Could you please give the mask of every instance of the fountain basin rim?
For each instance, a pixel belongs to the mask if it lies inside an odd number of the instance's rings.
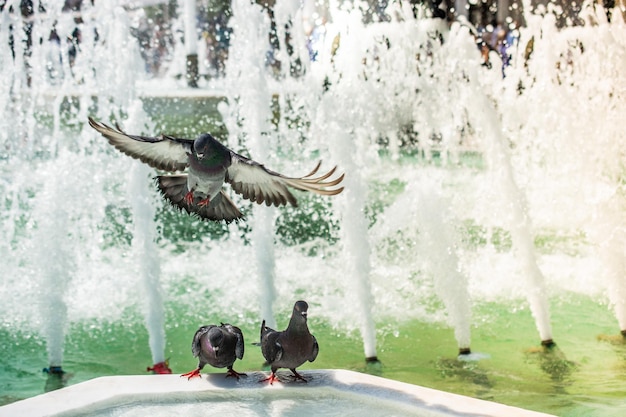
[[[238,381],[232,378],[226,378],[224,373],[205,374],[200,378],[188,380],[177,374],[163,375],[111,376],[97,378],[0,407],[0,417],[20,415],[37,416],[50,416],[78,413],[84,411],[125,405],[140,400],[147,401],[153,399],[161,402],[168,397],[174,400],[191,399],[213,394],[217,395],[232,394],[234,390],[253,390],[264,395],[287,395],[290,390],[301,395],[316,396],[317,388],[336,390],[340,395],[376,397],[414,410],[444,416],[467,415],[525,417],[547,417],[551,415],[424,387],[348,370],[306,370],[301,372],[310,381],[306,383],[286,381],[290,372],[278,371],[286,383],[262,384],[257,382],[268,374],[261,372],[250,372]]]

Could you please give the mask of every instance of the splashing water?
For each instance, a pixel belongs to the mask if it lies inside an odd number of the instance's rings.
[[[127,113],[129,117],[129,128],[141,129],[142,110],[134,98],[135,70],[141,61],[135,39],[130,35],[128,19],[124,10],[109,4],[95,9],[86,4],[83,13],[84,23],[81,27],[84,45],[96,45],[92,51],[87,48],[77,58],[73,66],[69,67],[66,43],[61,41],[58,49],[52,45],[35,43],[27,65],[32,71],[30,90],[23,87],[28,80],[20,77],[19,66],[27,63],[15,60],[15,70],[8,79],[8,97],[20,123],[13,124],[3,143],[12,154],[4,168],[21,172],[7,184],[16,190],[9,204],[12,219],[24,218],[27,226],[22,230],[13,228],[7,236],[14,239],[14,247],[8,248],[16,257],[16,268],[27,259],[27,252],[20,251],[16,243],[33,229],[32,241],[28,241],[29,250],[40,253],[34,269],[26,262],[26,275],[42,276],[40,290],[41,322],[51,365],[60,367],[63,356],[63,342],[68,316],[68,298],[73,297],[79,303],[84,295],[69,284],[74,280],[97,280],[98,276],[119,273],[107,269],[96,273],[97,263],[102,261],[101,246],[85,244],[90,239],[102,242],[102,216],[114,206],[100,193],[111,185],[101,174],[109,167],[107,155],[101,154],[105,141],[93,143],[86,137],[76,137],[76,126],[83,124],[92,105],[96,105],[102,114]],[[163,308],[160,294],[158,253],[154,241],[154,199],[148,194],[149,170],[137,166],[130,175],[129,192],[133,197],[134,230],[133,237],[143,289],[141,298],[146,300],[146,319],[153,357],[158,362],[164,360],[165,342]],[[60,14],[60,8],[49,7],[46,14],[36,14],[32,36],[36,39],[51,30],[51,23],[58,19],[55,29],[61,39],[66,39],[75,27],[68,14]],[[52,96],[52,134],[47,133],[39,118],[45,115],[48,96]],[[5,11],[2,18],[15,24],[13,34],[22,33],[21,20]],[[28,56],[20,48],[23,42],[16,42],[16,57]],[[91,94],[107,91],[95,102]],[[100,12],[109,17],[97,22],[96,17]],[[70,107],[70,120],[60,120],[66,117],[66,106]],[[56,85],[63,94],[48,91]],[[33,193],[33,197],[23,201],[23,194]],[[20,209],[33,206],[25,216]],[[62,124],[68,124],[74,132],[62,128]],[[30,167],[26,170],[18,169],[20,165]],[[19,144],[14,138],[23,138]]]

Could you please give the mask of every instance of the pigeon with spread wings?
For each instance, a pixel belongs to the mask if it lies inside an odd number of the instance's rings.
[[[209,133],[202,134],[195,139],[185,139],[164,135],[160,137],[151,137],[127,134],[118,127],[114,128],[89,118],[89,125],[99,132],[118,150],[159,170],[172,172],[188,170],[186,173],[157,176],[157,184],[162,195],[174,205],[190,213],[194,213],[204,219],[230,222],[241,218],[242,214],[223,190],[223,183],[228,182],[235,192],[242,195],[246,199],[270,206],[290,205],[297,206],[297,202],[290,188],[328,196],[339,194],[344,187],[337,187],[344,178],[344,174],[331,179],[337,168],[318,176],[321,160],[309,174],[302,177],[288,177],[265,168],[262,164],[238,154],[224,146]]]

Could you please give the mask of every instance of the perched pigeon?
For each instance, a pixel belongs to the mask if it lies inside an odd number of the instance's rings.
[[[252,201],[277,206],[289,204],[297,207],[297,202],[289,188],[325,195],[337,195],[344,189],[335,187],[343,180],[343,174],[337,178],[328,180],[336,171],[335,167],[323,175],[315,176],[319,169],[322,161],[306,176],[298,178],[287,177],[266,168],[261,164],[236,153],[224,146],[208,133],[202,134],[194,140],[177,138],[171,136],[151,137],[128,135],[119,128],[113,128],[89,118],[89,124],[106,138],[118,150],[159,170],[173,172],[188,169],[187,173],[165,176],[157,176],[158,187],[162,195],[174,205],[190,213],[194,213],[204,219],[230,222],[241,218],[242,214],[222,189],[224,181],[230,183],[235,192]]]
[[[287,330],[280,332],[265,326],[265,321],[264,319],[261,328],[261,345],[262,353],[271,368],[271,376],[261,381],[268,381],[272,384],[278,380],[276,374],[277,368],[286,368],[290,369],[296,379],[307,381],[295,369],[307,361],[312,362],[316,359],[319,349],[318,344],[315,338],[309,331],[307,324],[307,316],[308,304],[304,301],[297,301],[294,306],[291,318]]]
[[[236,358],[242,359],[244,354],[244,341],[242,332],[239,328],[228,324],[221,323],[221,326],[211,325],[200,327],[195,334],[192,343],[192,352],[194,357],[198,357],[199,361],[197,369],[181,375],[190,379],[200,375],[201,369],[207,364],[217,368],[227,367],[228,371],[226,377],[232,376],[238,379],[240,375],[247,375],[234,371],[233,366]]]

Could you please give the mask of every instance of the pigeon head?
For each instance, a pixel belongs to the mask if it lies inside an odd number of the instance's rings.
[[[306,322],[307,317],[308,305],[305,301],[300,300],[295,303],[293,312],[293,316],[299,316],[303,317]]]
[[[224,335],[220,328],[216,327],[214,327],[209,331],[208,335],[209,341],[214,350],[217,351],[222,343],[224,338]]]
[[[212,167],[227,166],[230,162],[230,151],[210,134],[208,133],[204,133],[194,140],[193,147],[194,152],[197,158],[202,164],[203,166]]]
[[[193,146],[195,152],[198,156],[202,160],[205,155],[211,153],[214,147],[216,140],[212,135],[208,133],[203,133],[199,137],[195,139]]]

